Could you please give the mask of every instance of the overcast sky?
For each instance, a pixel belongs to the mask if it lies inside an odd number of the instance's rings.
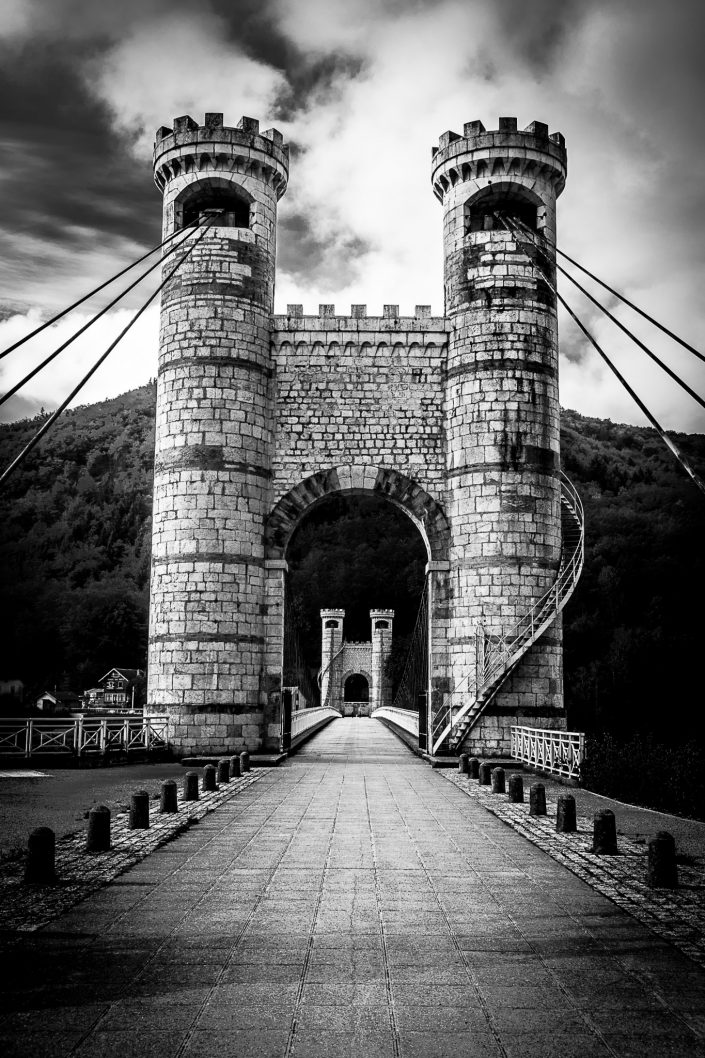
[[[384,303],[399,303],[402,315],[424,302],[442,315],[441,208],[430,189],[430,151],[442,132],[478,118],[494,129],[500,116],[517,116],[521,128],[536,119],[565,134],[569,159],[568,185],[559,202],[559,244],[699,348],[705,350],[705,300],[702,292],[705,257],[705,76],[703,0],[203,0],[0,0],[0,224],[4,249],[0,263],[0,349],[160,240],[160,200],[151,178],[151,151],[155,129],[188,112],[201,123],[205,111],[224,111],[226,125],[246,114],[279,128],[293,146],[289,190],[281,203],[276,311],[295,301],[314,314],[320,302],[335,303],[341,314],[360,301],[377,314]],[[642,424],[642,414],[568,322],[562,319],[561,404],[589,415]],[[564,281],[563,289],[666,427],[705,432],[704,410],[622,340]],[[130,317],[126,309],[99,323],[71,353],[0,411],[0,418],[19,418],[56,405]],[[156,375],[157,312],[153,308],[99,371],[77,402],[85,403],[127,390]],[[70,333],[63,324],[0,363],[3,391]],[[699,391],[705,392],[704,365],[641,323],[638,333]],[[70,317],[72,330],[88,318],[79,312]]]

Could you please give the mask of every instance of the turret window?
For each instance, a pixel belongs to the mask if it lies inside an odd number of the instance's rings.
[[[472,198],[465,206],[465,233],[484,231],[512,231],[511,222],[524,225],[531,230],[538,230],[538,209],[535,203],[523,195],[516,186],[508,188],[504,187],[491,187]]]
[[[183,228],[205,219],[209,220],[212,226],[223,227],[250,228],[251,222],[251,204],[243,190],[228,182],[214,187],[212,179],[207,185],[199,183],[192,184],[176,206],[176,228]]]

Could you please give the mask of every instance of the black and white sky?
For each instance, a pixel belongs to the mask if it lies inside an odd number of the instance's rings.
[[[422,302],[443,313],[441,210],[430,189],[430,151],[442,132],[478,118],[494,129],[499,116],[517,116],[520,127],[539,119],[567,137],[569,180],[559,204],[559,245],[701,349],[705,348],[705,301],[702,292],[705,257],[705,4],[698,0],[80,0],[0,0],[0,349],[160,240],[160,200],[151,178],[151,149],[156,128],[187,112],[201,122],[205,111],[224,111],[226,125],[248,114],[280,129],[293,147],[289,190],[281,203],[276,311],[295,301],[313,314],[324,301],[346,314],[354,301],[378,314],[383,303],[399,303],[403,315]],[[589,415],[642,424],[642,415],[566,319],[561,319],[561,404]],[[705,413],[585,304],[582,315],[669,429],[704,432]],[[7,420],[56,405],[127,320],[137,301],[96,325],[78,345],[1,410]],[[157,308],[152,309],[96,375],[77,401],[83,403],[125,391],[156,375]],[[79,312],[0,364],[3,391],[88,317]],[[642,323],[637,332],[698,390],[705,391],[703,365]],[[583,304],[564,281],[562,290],[576,305]]]

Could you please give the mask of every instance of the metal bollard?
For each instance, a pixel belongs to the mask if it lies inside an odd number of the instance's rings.
[[[217,790],[217,772],[215,766],[211,764],[205,766],[203,774],[203,780],[202,787],[204,792],[212,792]]]
[[[505,793],[505,772],[501,765],[492,769],[491,774],[491,789],[493,793]]]
[[[43,885],[49,885],[56,884],[57,880],[55,870],[55,835],[53,829],[46,827],[39,827],[31,832],[28,839],[28,852],[24,876],[24,882],[28,884]]]
[[[250,756],[248,750],[243,750],[240,755],[241,766],[241,770],[243,774],[247,773],[251,770],[250,765]]]
[[[571,795],[559,795],[557,802],[556,831],[563,833],[577,832],[577,824],[576,803],[575,798]]]
[[[647,884],[653,888],[678,888],[678,872],[676,858],[676,848],[674,836],[665,831],[659,831],[648,843]]]
[[[230,759],[230,775],[232,779],[238,778],[242,775],[240,756],[238,755],[233,755]]]
[[[141,790],[132,794],[129,815],[129,829],[148,829],[150,825],[149,816],[149,795],[147,791]]]
[[[479,773],[480,763],[479,758],[475,757],[470,757],[468,763],[469,773],[469,777],[477,780],[479,777]]]
[[[523,777],[516,773],[509,775],[508,784],[508,800],[512,803],[524,803],[524,798]]]
[[[490,785],[491,779],[492,765],[488,762],[484,762],[479,765],[478,778],[479,785]]]
[[[198,801],[199,799],[198,773],[189,770],[184,777],[184,788],[183,799],[186,801]]]
[[[219,759],[217,777],[219,784],[227,784],[230,780],[230,762],[228,758]]]
[[[529,789],[529,802],[530,806],[529,811],[530,816],[547,815],[545,789],[544,785],[540,783],[536,783],[531,785]]]
[[[459,757],[458,765],[458,769],[459,773],[464,775],[469,773],[469,755],[466,753],[462,753]]]
[[[593,843],[592,852],[598,854],[617,854],[616,822],[614,813],[608,809],[597,811],[594,817],[593,830]]]
[[[86,852],[99,852],[108,851],[111,846],[111,813],[108,807],[104,805],[96,805],[89,811],[88,822],[88,829],[85,848]]]
[[[177,784],[175,780],[165,780],[161,786],[160,813],[174,813],[178,812],[177,792]]]

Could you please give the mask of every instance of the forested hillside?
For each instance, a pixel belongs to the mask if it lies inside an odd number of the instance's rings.
[[[21,677],[31,689],[64,682],[80,692],[113,665],[145,666],[146,650],[155,387],[147,386],[106,402],[68,412],[7,483],[0,497],[0,528],[2,612],[0,678]],[[699,658],[705,591],[705,501],[653,431],[583,417],[569,410],[563,414],[563,464],[584,498],[587,524],[587,563],[579,588],[565,611],[566,693],[570,725],[589,731],[664,730],[689,734],[701,723]],[[350,613],[352,634],[364,635],[365,612],[372,606],[394,606],[399,612],[398,637],[407,635],[413,622],[422,558],[408,534],[408,520],[390,521],[388,510],[343,506],[304,526],[297,536],[294,560],[297,610],[312,652],[318,647],[317,606],[344,605]],[[40,419],[0,426],[0,464],[5,467],[39,426]],[[678,442],[700,472],[705,472],[705,436],[678,436]]]

